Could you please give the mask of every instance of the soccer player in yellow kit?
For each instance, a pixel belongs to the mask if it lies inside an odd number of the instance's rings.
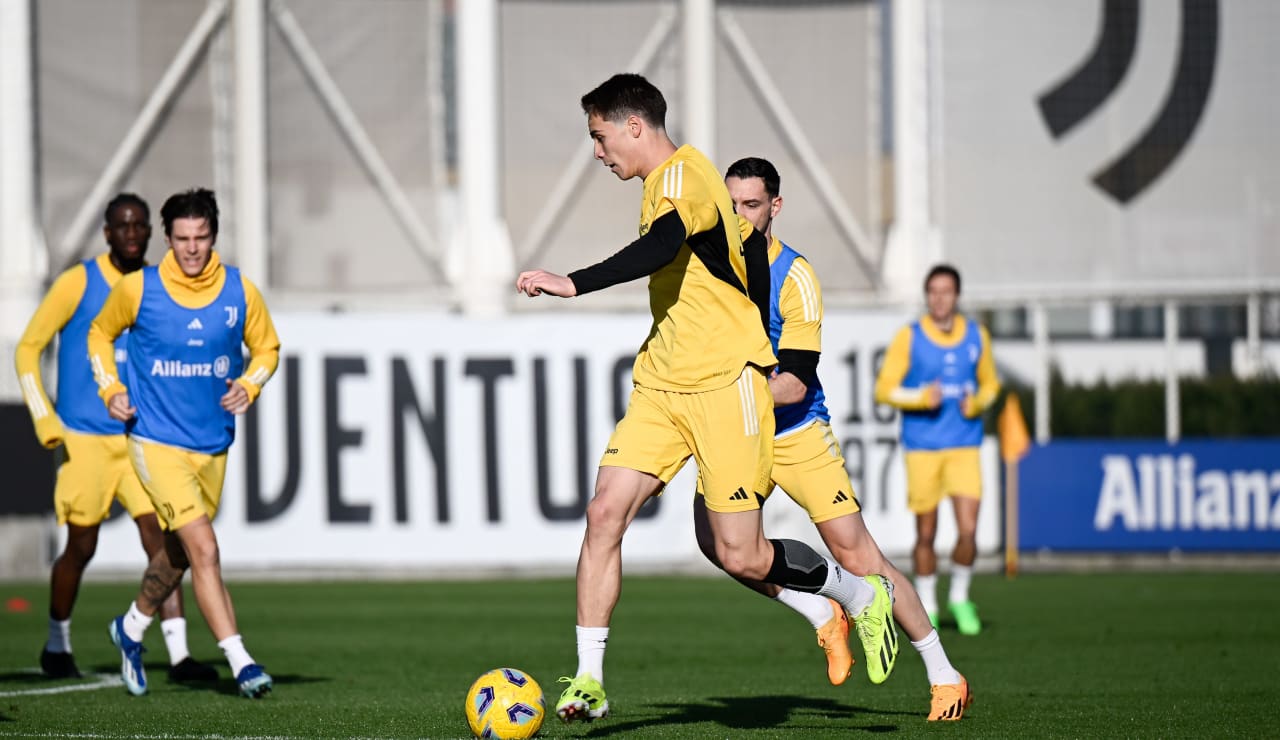
[[[99,391],[111,417],[129,424],[130,459],[166,530],[165,548],[148,563],[137,599],[109,624],[109,634],[122,655],[122,677],[129,692],[139,696],[148,690],[141,656],[143,636],[161,602],[176,588],[187,566],[191,568],[194,594],[207,623],[225,654],[242,695],[257,699],[272,689],[272,679],[246,650],[237,625],[233,605],[221,577],[219,547],[211,524],[220,503],[228,450],[234,438],[235,416],[246,412],[278,365],[279,342],[271,317],[257,288],[236,268],[223,264],[213,248],[218,233],[218,209],[213,192],[200,188],[171,196],[160,210],[169,249],[158,266],[145,268],[118,281],[89,330],[88,349]],[[114,360],[112,342],[128,328],[128,386],[123,383]],[[251,356],[246,369],[241,347],[248,346]]]
[[[648,275],[653,326],[632,367],[634,387],[626,414],[615,429],[600,463],[577,569],[577,624],[578,670],[556,704],[557,716],[566,721],[604,717],[610,710],[603,686],[603,662],[611,615],[621,592],[621,538],[645,500],[658,494],[691,456],[698,462],[716,559],[729,574],[830,596],[856,618],[891,626],[891,593],[881,578],[855,578],[802,542],[764,538],[759,508],[770,479],[774,420],[766,373],[776,362],[763,326],[767,314],[769,278],[763,239],[757,234],[743,241],[751,225],[738,219],[719,173],[705,156],[688,145],[677,148],[665,131],[666,103],[660,91],[639,74],[617,74],[582,97],[595,156],[621,180],[639,177],[644,181],[638,239],[605,261],[565,276],[537,269],[520,273],[515,287],[532,298],[545,293],[568,298]]]
[[[831,430],[823,387],[817,375],[823,316],[822,287],[808,260],[772,234],[772,223],[783,207],[779,173],[770,161],[750,156],[729,166],[725,180],[736,211],[767,238],[771,275],[769,336],[780,363],[768,382],[775,401],[774,482],[807,512],[838,563],[855,575],[883,574],[894,582],[894,615],[923,659],[931,689],[929,720],[959,720],[972,697],[967,680],[953,667],[910,581],[885,558],[863,520],[838,441]],[[817,632],[818,642],[827,654],[829,680],[838,686],[848,677],[852,661],[847,642],[849,628],[843,608],[827,598],[755,581],[743,581],[744,585],[779,601],[807,618]],[[878,643],[864,643],[869,679],[880,684],[887,676]],[[698,496],[694,510],[699,544],[706,556],[715,562],[706,522],[706,510]]]
[[[48,639],[41,653],[41,670],[51,678],[79,677],[70,639],[71,617],[82,576],[96,549],[100,525],[106,518],[113,498],[118,499],[135,523],[148,559],[163,548],[163,536],[152,505],[127,459],[124,423],[110,418],[95,392],[86,346],[88,329],[113,285],[124,275],[142,269],[151,232],[149,205],[133,193],[120,193],[105,209],[103,233],[110,251],[78,263],[58,276],[29,322],[15,351],[15,363],[20,385],[40,442],[49,449],[64,445],[67,459],[59,468],[54,494],[57,523],[67,525],[66,547],[52,565]],[[171,681],[215,680],[215,669],[189,657],[181,589],[177,589],[161,604],[162,628],[170,659]],[[58,338],[57,403],[52,405],[42,383],[39,358],[56,334]],[[123,340],[115,349],[124,352]]]
[[[907,475],[909,509],[916,514],[917,536],[913,554],[917,590],[936,627],[937,617],[935,538],[938,506],[944,497],[950,497],[959,535],[953,551],[948,607],[962,635],[977,635],[982,624],[968,592],[976,556],[976,530],[982,486],[979,451],[983,434],[981,415],[995,400],[1000,388],[986,328],[956,311],[961,282],[958,270],[943,263],[931,268],[924,283],[928,314],[899,330],[888,348],[875,387],[876,400],[902,409],[902,442]]]

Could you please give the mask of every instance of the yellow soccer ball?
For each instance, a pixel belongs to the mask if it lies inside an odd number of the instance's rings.
[[[471,686],[466,696],[465,708],[468,724],[475,737],[499,740],[517,740],[531,737],[539,731],[545,717],[545,700],[540,686],[530,675],[513,668],[498,668],[481,675]]]

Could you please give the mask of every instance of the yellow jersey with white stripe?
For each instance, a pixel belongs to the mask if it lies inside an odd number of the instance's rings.
[[[776,362],[757,307],[747,295],[747,273],[742,241],[752,227],[735,214],[727,188],[713,164],[692,146],[684,145],[645,178],[639,229],[642,237],[654,221],[672,211],[678,214],[685,228],[686,238],[675,260],[650,275],[649,292],[653,326],[638,354],[633,369],[633,380],[641,386],[675,392],[699,392],[724,387],[736,382],[748,364],[767,369]]]

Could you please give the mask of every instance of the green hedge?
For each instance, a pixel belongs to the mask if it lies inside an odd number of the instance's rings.
[[[1134,380],[1088,385],[1066,383],[1056,371],[1051,376],[1050,409],[1051,435],[1056,438],[1085,437],[1099,438],[1118,437],[1164,438],[1165,434],[1165,390],[1163,381]],[[1214,378],[1181,378],[1179,386],[1181,405],[1182,437],[1239,437],[1280,436],[1280,380],[1274,377],[1249,380]],[[1029,429],[1035,430],[1034,392],[1029,387],[1012,385],[1004,393],[1018,393]],[[994,432],[996,412],[987,418],[988,431]]]

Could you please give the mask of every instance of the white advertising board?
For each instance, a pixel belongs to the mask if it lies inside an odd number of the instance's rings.
[[[481,320],[438,314],[350,315],[285,313],[275,317],[283,346],[280,366],[251,415],[240,420],[216,527],[225,567],[240,570],[393,570],[437,574],[501,570],[571,572],[576,561],[598,460],[629,395],[631,360],[650,323],[645,315],[544,315]],[[887,554],[905,556],[914,540],[914,520],[907,511],[895,413],[872,402],[873,364],[905,317],[897,314],[836,313],[827,315],[820,373],[868,525]],[[689,522],[694,478],[691,463],[630,528],[623,551],[628,568],[696,567],[700,559]],[[142,568],[142,555],[131,525],[116,516],[105,525],[95,560],[96,569]],[[780,492],[766,506],[766,533],[820,543],[805,514]],[[979,548],[989,552],[999,544],[998,472],[992,445],[983,459],[986,495],[979,531]],[[954,532],[948,515],[941,517],[939,547],[948,547]]]

